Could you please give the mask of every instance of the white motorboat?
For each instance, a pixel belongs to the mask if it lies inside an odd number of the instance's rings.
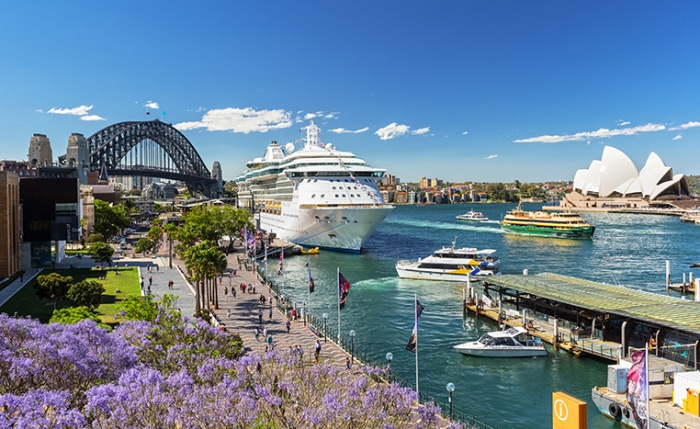
[[[396,268],[399,278],[450,281],[461,281],[466,282],[468,278],[500,274],[500,261],[493,254],[497,251],[493,249],[479,250],[475,248],[467,248],[455,249],[456,236],[450,247],[444,247],[426,258],[414,260],[402,260],[397,262]]]
[[[501,331],[488,332],[476,341],[468,342],[451,347],[465,355],[488,357],[522,357],[547,356],[547,351],[542,342],[537,338],[533,338],[529,336],[526,329],[521,327],[512,327],[508,329]]]
[[[484,222],[489,220],[487,216],[486,218],[481,212],[475,212],[472,208],[469,212],[456,216],[456,219],[466,221],[480,222]]]
[[[320,130],[312,121],[306,129],[303,147],[296,151],[294,143],[288,143],[282,147],[274,141],[268,146],[263,157],[247,162],[248,171],[235,178],[240,206],[249,207],[253,213],[258,227],[264,229],[282,239],[304,247],[332,249],[359,252],[368,238],[377,228],[394,207],[385,203],[377,184],[385,174],[385,169],[371,167],[351,152],[339,151],[334,145],[322,143],[318,135]]]

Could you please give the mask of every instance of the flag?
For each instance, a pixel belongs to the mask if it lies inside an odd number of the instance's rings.
[[[633,417],[636,422],[639,429],[648,429],[648,406],[647,349],[634,351],[630,355],[632,362],[632,367],[628,370],[627,379],[627,389],[626,398],[631,408]]]
[[[421,314],[424,309],[417,299],[415,301],[415,322],[412,334],[406,347],[406,350],[415,353],[417,344],[417,339],[418,327],[419,319]]]
[[[351,285],[349,283],[339,271],[338,276],[339,298],[339,308],[343,310]]]
[[[307,261],[306,265],[308,272],[308,277],[309,293],[313,293],[314,291],[315,284],[311,274],[310,267],[309,263]]]
[[[284,249],[281,249],[280,254],[280,263],[279,268],[278,275],[282,276],[283,275],[283,271],[284,253]]]
[[[162,111],[162,116],[166,116],[167,115],[165,111]]]

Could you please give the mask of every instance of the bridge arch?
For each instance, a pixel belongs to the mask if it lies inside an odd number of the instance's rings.
[[[216,182],[194,147],[182,133],[171,125],[157,120],[151,121],[135,121],[113,124],[98,131],[87,139],[90,169],[100,169],[104,165],[109,175],[130,175],[155,177],[182,181],[186,183],[191,192],[202,192],[210,197]]]

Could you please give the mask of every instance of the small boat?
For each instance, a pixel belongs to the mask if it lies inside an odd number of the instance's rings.
[[[312,248],[307,250],[302,247],[301,253],[304,254],[319,254],[320,251],[318,247]]]
[[[431,255],[423,259],[398,261],[395,267],[400,278],[451,281],[459,281],[466,282],[468,278],[473,277],[496,275],[500,274],[500,262],[494,254],[496,250],[490,249],[479,250],[475,248],[467,248],[455,249],[456,236],[450,247],[444,247],[436,251]]]
[[[475,212],[472,208],[470,211],[464,214],[456,216],[456,219],[460,220],[469,221],[484,222],[489,220],[488,218],[484,216],[481,212]]]
[[[507,213],[501,222],[501,227],[504,232],[512,234],[549,237],[561,238],[584,239],[591,239],[595,230],[595,226],[590,225],[585,219],[578,214],[572,212],[550,213],[542,211],[533,212],[522,210],[519,203],[517,208]]]
[[[537,338],[530,337],[526,329],[521,327],[512,327],[507,330],[488,332],[476,341],[468,342],[451,347],[464,355],[488,357],[523,357],[546,356],[547,351],[542,342]]]

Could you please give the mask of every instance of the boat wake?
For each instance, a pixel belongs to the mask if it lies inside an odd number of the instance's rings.
[[[404,225],[413,227],[448,230],[473,231],[485,232],[501,234],[504,232],[498,227],[486,226],[488,224],[498,225],[498,221],[492,221],[480,222],[473,224],[440,222],[436,222],[425,220],[402,220],[387,218],[384,222],[385,224]]]

